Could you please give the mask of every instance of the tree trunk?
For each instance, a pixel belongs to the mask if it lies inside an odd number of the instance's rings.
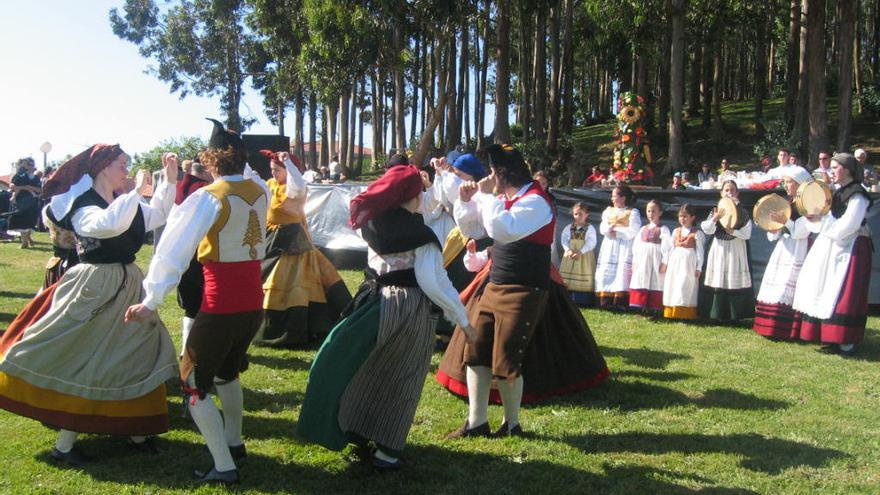
[[[358,80],[355,80],[351,88],[351,92],[349,112],[349,125],[348,140],[347,162],[346,166],[350,169],[356,167],[355,162],[355,151],[356,123],[358,111],[358,104],[359,100],[358,91]]]
[[[696,39],[691,42],[691,50],[692,56],[690,59],[690,88],[688,98],[687,114],[691,117],[700,116],[701,84],[703,71],[702,66],[702,57],[701,42]],[[670,26],[670,33],[672,29]]]
[[[560,6],[558,3],[551,8],[550,19],[551,78],[550,83],[549,118],[546,145],[551,154],[555,154],[557,147],[561,100],[560,95],[560,76],[561,62],[559,36],[560,32],[560,19],[559,10]]]
[[[871,57],[871,66],[872,78],[874,85],[880,85],[880,0],[876,0],[874,4],[873,27],[873,37]]]
[[[509,73],[510,43],[509,27],[510,23],[509,6],[509,0],[498,0],[497,19],[497,27],[498,45],[496,53],[496,90],[494,143],[510,143],[508,106],[509,100]]]
[[[358,146],[357,153],[358,155],[356,168],[358,177],[363,172],[364,146],[364,108],[359,104],[364,101],[366,89],[366,78],[363,78],[360,85],[361,91],[359,98],[357,99],[358,103]]]
[[[564,0],[565,7],[564,12],[563,64],[561,68],[563,81],[562,88],[563,107],[561,129],[563,134],[568,135],[572,133],[574,125],[574,80],[575,74],[573,32],[574,0]],[[586,74],[581,74],[581,81],[585,78]]]
[[[776,73],[777,67],[775,58],[776,58],[777,43],[775,38],[771,36],[769,40],[770,41],[769,48],[769,53],[766,59],[767,63],[766,64],[768,68],[766,76],[766,83],[765,88],[773,89],[776,84]],[[765,30],[765,40],[767,36],[767,34]],[[770,20],[775,20],[772,16]]]
[[[529,142],[531,139],[531,122],[533,82],[531,71],[532,35],[533,31],[532,24],[532,8],[526,3],[521,3],[520,16],[520,48],[519,52],[520,70],[519,78],[521,103],[520,110],[521,115],[520,122],[522,129],[524,142]]]
[[[809,146],[809,77],[808,68],[810,64],[807,45],[808,34],[807,17],[810,0],[802,0],[800,27],[799,75],[797,100],[794,123],[791,139],[797,143],[798,153],[803,156],[808,152]]]
[[[702,77],[701,88],[703,120],[702,124],[704,128],[710,128],[712,117],[711,109],[712,97],[715,91],[721,90],[713,86],[714,62],[715,59],[712,53],[711,47],[712,43],[710,39],[703,42],[701,58],[702,58]]]
[[[339,102],[339,121],[340,136],[339,159],[340,164],[344,167],[349,167],[348,159],[349,160],[348,152],[349,146],[349,103],[351,98],[349,91],[345,90],[340,97]]]
[[[722,95],[720,89],[723,75],[722,70],[721,49],[722,29],[716,25],[716,31],[718,34],[715,39],[713,49],[713,63],[714,67],[713,78],[712,105],[712,112],[713,116],[711,125],[713,133],[716,139],[722,139],[724,135],[724,126],[721,115],[721,105]]]
[[[329,162],[330,144],[328,117],[328,113],[329,111],[325,105],[322,105],[321,111],[322,119],[322,137],[321,141],[320,164],[321,167],[327,166]]]
[[[536,139],[541,140],[545,139],[546,110],[547,93],[546,70],[546,47],[545,43],[546,29],[546,8],[538,6],[536,14],[536,23],[535,27],[533,68],[532,73],[534,80],[535,95],[533,99],[534,125],[534,135]]]
[[[809,164],[812,169],[818,166],[817,158],[819,151],[826,150],[828,146],[827,120],[826,109],[825,60],[825,18],[826,10],[824,0],[808,0],[810,4],[808,12],[808,50],[810,59],[809,70]]]
[[[838,98],[838,110],[839,122],[836,150],[848,150],[852,123],[852,114],[853,58],[856,24],[856,10],[858,6],[858,0],[839,0],[839,4],[841,16],[840,21],[839,44],[841,52],[840,56]]]
[[[763,121],[763,106],[766,90],[766,42],[768,22],[772,22],[772,18],[768,20],[767,17],[766,6],[761,6],[758,11],[758,16],[759,21],[756,25],[756,41],[755,58],[754,81],[755,86],[754,103],[755,107],[754,114],[754,123],[756,136],[760,139],[764,137],[765,131]]]
[[[669,0],[664,5],[666,12],[666,20],[663,32],[662,44],[660,48],[661,58],[659,65],[659,102],[658,129],[664,141],[668,134],[669,128],[668,124],[669,120],[670,104],[670,76],[672,29],[669,7]]]
[[[789,30],[787,56],[786,71],[786,84],[785,117],[788,129],[793,131],[797,113],[800,76],[800,50],[801,42],[800,38],[801,28],[801,0],[791,0],[789,12]]]
[[[489,49],[489,25],[491,4],[491,0],[485,0],[485,10],[483,14],[483,22],[482,49],[480,65],[480,72],[477,107],[477,127],[476,131],[477,137],[477,148],[482,149],[485,145],[485,116],[487,84]]]
[[[294,152],[301,161],[305,164],[304,141],[304,119],[305,107],[303,90],[298,88],[295,99],[295,108],[296,118],[295,133]]]
[[[318,159],[317,141],[318,137],[317,128],[317,123],[318,117],[316,96],[313,92],[309,96],[309,137],[310,145],[308,163],[310,168],[315,169],[319,166]]]
[[[419,77],[421,73],[420,42],[420,38],[417,34],[415,38],[415,46],[413,52],[415,55],[415,61],[412,84],[412,102],[410,112],[411,112],[409,142],[414,142],[418,129],[418,109],[419,103],[418,92],[420,85]]]
[[[372,139],[372,170],[379,169],[381,157],[384,153],[382,151],[382,138],[380,114],[379,110],[380,104],[379,92],[378,73],[375,69],[371,74],[371,92],[372,108],[371,117]]]
[[[687,6],[687,0],[670,0],[671,36],[670,90],[669,138],[666,172],[684,169],[684,131],[682,119],[684,92],[685,22],[685,13]]]
[[[464,116],[464,109],[466,101],[466,83],[469,61],[469,49],[468,45],[469,41],[469,33],[467,23],[462,23],[459,42],[460,50],[460,57],[458,67],[458,87],[456,97],[456,116],[454,128],[455,128],[455,140],[457,144],[462,142],[462,135]]]
[[[427,126],[422,134],[418,145],[411,160],[414,163],[422,164],[424,160],[433,144],[433,137],[435,130],[440,124],[447,102],[451,101],[449,92],[442,89],[447,89],[454,84],[454,77],[449,69],[440,72],[439,77],[438,86],[441,90],[437,100],[437,105],[431,111]],[[438,42],[438,48],[445,45],[447,41]]]
[[[451,75],[451,89],[453,93],[450,96],[450,100],[446,106],[445,139],[445,147],[450,150],[456,147],[459,141],[456,135],[457,111],[457,96],[456,79],[455,75],[457,71],[457,47],[455,35],[452,35],[448,42],[449,53],[446,58],[446,69]]]

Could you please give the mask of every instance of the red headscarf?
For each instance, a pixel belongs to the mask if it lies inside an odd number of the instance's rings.
[[[284,165],[278,157],[279,153],[277,152],[266,149],[260,149],[259,153],[266,157],[271,161],[275,161]],[[289,157],[298,170],[302,173],[305,169],[300,160],[295,154],[289,152]]]
[[[46,198],[67,192],[73,184],[77,183],[85,174],[89,174],[93,179],[124,152],[118,144],[111,145],[107,144],[95,144],[61,165],[43,187],[43,197]]]
[[[383,176],[368,186],[366,190],[355,197],[350,203],[350,224],[353,229],[358,229],[381,214],[399,206],[415,197],[422,192],[423,186],[421,175],[416,167],[409,165],[400,165],[389,168]]]

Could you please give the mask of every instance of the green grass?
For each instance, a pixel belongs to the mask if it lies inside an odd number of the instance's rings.
[[[380,476],[351,459],[352,451],[338,453],[298,442],[293,433],[314,350],[287,351],[252,348],[252,367],[241,378],[245,389],[245,435],[250,456],[240,469],[243,479],[237,493],[429,493],[458,495],[476,493],[723,493],[880,493],[880,387],[877,362],[880,358],[879,319],[870,317],[868,336],[856,360],[817,353],[816,346],[769,342],[746,328],[654,323],[640,317],[587,310],[586,317],[612,369],[613,377],[601,388],[523,409],[522,417],[529,439],[445,441],[443,435],[462,424],[467,404],[451,396],[428,377],[404,457],[407,465],[403,472]],[[83,449],[103,459],[81,470],[59,468],[47,459],[56,434],[37,422],[0,411],[0,493],[227,493],[221,488],[194,488],[188,473],[211,463],[191,419],[181,419],[181,398],[169,397],[172,429],[158,440],[163,452],[155,457],[130,454],[121,438],[87,435],[80,441]],[[0,244],[0,328],[4,328],[38,287],[49,251],[46,236],[37,234],[38,250],[22,251],[13,244]],[[170,296],[160,313],[175,340],[179,339],[181,313]],[[360,280],[360,273],[346,270],[342,275],[352,289]],[[491,407],[489,420],[496,428],[502,417],[501,407]],[[138,260],[144,267],[152,251],[146,247]]]

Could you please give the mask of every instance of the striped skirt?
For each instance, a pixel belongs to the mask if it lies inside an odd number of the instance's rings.
[[[429,301],[419,288],[383,287],[379,296],[365,303],[336,326],[324,342],[313,363],[298,425],[298,433],[307,440],[333,450],[341,450],[354,438],[366,438],[394,451],[402,450],[413,421],[429,367],[433,348],[435,319],[431,317]]]

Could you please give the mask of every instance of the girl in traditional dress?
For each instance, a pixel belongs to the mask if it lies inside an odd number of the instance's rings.
[[[651,199],[646,206],[646,217],[649,223],[641,227],[633,243],[632,268],[633,272],[630,285],[629,303],[631,307],[642,311],[647,314],[656,315],[663,311],[663,283],[664,275],[660,271],[664,256],[664,252],[670,248],[671,238],[668,227],[661,225],[662,205],[655,199]]]
[[[307,198],[307,187],[300,171],[302,167],[296,157],[285,152],[277,153],[267,150],[260,151],[269,157],[273,178],[267,181],[271,194],[267,220],[268,228],[266,256],[262,265],[265,315],[265,325],[255,339],[265,345],[287,347],[304,344],[316,338],[323,338],[327,334],[351,299],[351,295],[334,266],[326,256],[312,244],[305,215],[305,205]]]
[[[699,313],[702,318],[723,321],[735,321],[754,316],[755,302],[748,255],[748,241],[751,237],[752,225],[748,212],[739,207],[738,188],[734,180],[727,180],[722,184],[721,197],[731,199],[737,204],[738,214],[738,221],[732,230],[727,230],[718,223],[723,211],[714,208],[711,214],[700,226],[705,235],[713,237],[707,258],[703,289],[699,304]]]
[[[695,210],[691,204],[683,204],[680,208],[678,214],[679,227],[674,230],[671,237],[671,248],[665,253],[664,260],[660,270],[665,275],[663,289],[663,302],[664,308],[663,317],[671,319],[693,320],[697,318],[697,308],[699,289],[699,281],[703,264],[705,244],[705,236],[701,230],[695,227]]]
[[[410,166],[394,166],[350,203],[352,228],[359,228],[368,245],[368,277],[355,298],[354,309],[332,330],[314,359],[298,423],[298,431],[305,439],[333,450],[341,450],[350,442],[363,446],[374,441],[373,466],[380,470],[400,469],[399,458],[414,418],[433,350],[435,320],[431,316],[431,301],[441,307],[446,317],[472,334],[465,309],[443,270],[439,241],[417,212],[423,183],[417,168]]]
[[[792,203],[791,216],[788,220],[779,212],[771,213],[771,219],[785,225],[781,230],[767,232],[768,241],[776,243],[765,269],[761,286],[758,293],[753,327],[754,331],[766,337],[778,339],[795,339],[799,334],[802,317],[792,309],[795,289],[804,259],[808,252],[809,221],[800,215]],[[812,180],[811,174],[803,167],[795,166],[784,170],[783,184],[790,202],[794,201],[799,185]]]
[[[594,285],[595,259],[594,250],[596,246],[597,238],[595,228],[589,224],[589,210],[586,204],[582,202],[577,202],[571,207],[573,222],[562,230],[560,243],[565,250],[561,261],[559,270],[569,290],[573,301],[580,306],[588,307],[595,304]]]
[[[51,293],[51,303],[4,334],[0,344],[0,407],[60,429],[51,457],[73,465],[89,461],[89,457],[73,447],[79,432],[129,435],[131,444],[144,451],[155,450],[144,436],[167,432],[169,423],[164,382],[178,374],[174,345],[157,315],[142,322],[124,322],[125,309],[141,300],[143,274],[134,262],[147,232],[163,224],[172,206],[177,175],[177,157],[167,154],[163,157],[166,179],[155,191],[149,204],[143,203],[141,194],[150,187],[141,173],[135,190],[114,198],[114,192],[122,189],[127,176],[128,156],[116,145],[94,145],[62,165],[44,188],[52,198],[48,209],[61,225],[75,233],[81,263],[69,270],[55,286],[37,296]]]
[[[634,207],[636,196],[627,185],[619,185],[613,189],[611,197],[612,205],[603,211],[600,226],[600,233],[604,236],[597,261],[595,283],[600,307],[626,310],[629,305],[629,290],[632,273],[632,248],[633,240],[638,233],[641,226],[641,220],[638,210]]]
[[[851,355],[864,337],[868,306],[867,302],[872,264],[871,232],[865,223],[866,213],[873,203],[861,183],[863,176],[862,168],[852,154],[839,153],[831,157],[835,183],[840,187],[833,194],[831,211],[811,227],[819,233],[804,261],[795,292],[793,308],[803,314],[799,337],[803,340],[825,342],[827,351]]]

